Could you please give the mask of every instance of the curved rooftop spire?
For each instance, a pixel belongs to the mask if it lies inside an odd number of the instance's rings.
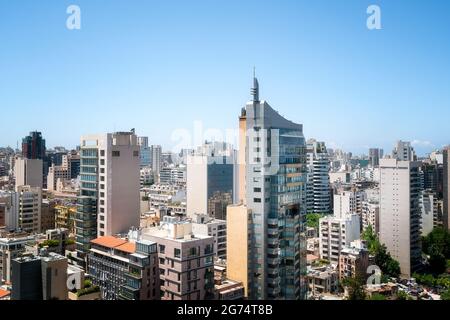
[[[253,86],[251,89],[251,94],[253,98],[252,100],[256,102],[259,101],[259,84],[257,79],[256,77],[255,68],[254,66],[253,73]]]

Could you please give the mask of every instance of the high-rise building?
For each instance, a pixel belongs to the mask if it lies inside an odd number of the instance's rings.
[[[43,185],[40,187],[46,187],[46,178],[48,173],[49,161],[47,156],[46,151],[45,139],[43,139],[41,132],[34,131],[36,132],[30,132],[30,135],[23,138],[22,143],[22,157],[26,159],[33,160],[38,159],[42,161],[42,168],[41,172]]]
[[[245,190],[245,204],[248,208],[241,211],[244,221],[246,217],[246,210],[251,210],[251,220],[249,226],[248,296],[253,299],[305,299],[307,294],[306,273],[306,241],[304,237],[304,219],[306,212],[306,146],[301,126],[284,118],[265,101],[259,99],[259,83],[254,77],[252,92],[252,101],[247,103],[241,114],[240,125],[241,132],[246,134],[239,140],[245,140],[245,179],[240,175],[239,181],[245,181],[245,187],[240,187],[241,191]]]
[[[353,190],[351,191],[343,191],[337,194],[334,194],[333,206],[334,216],[339,217],[344,217],[348,214],[357,214],[361,216],[362,210],[362,202],[364,201],[365,193],[362,191]]]
[[[22,143],[22,156],[27,159],[36,159],[45,160],[46,154],[46,146],[45,139],[43,139],[41,132],[34,131],[36,132],[30,132],[30,135],[23,138]]]
[[[410,142],[409,142],[398,140],[392,152],[392,158],[396,159],[400,161],[415,161],[416,159],[416,155],[413,147],[412,147]]]
[[[444,170],[443,164],[436,161],[432,161],[427,163],[423,162],[421,167],[421,171],[423,174],[423,190],[432,190],[436,195],[438,199],[443,199],[443,168]]]
[[[370,148],[369,151],[369,164],[373,167],[378,167],[379,165],[379,161],[382,156],[379,148]]]
[[[450,189],[450,147],[446,147],[443,151],[443,207],[443,227],[450,231]]]
[[[154,175],[154,179],[155,183],[159,183],[159,177],[160,171],[162,167],[161,162],[162,162],[161,157],[162,159],[162,149],[160,145],[153,145],[150,147],[151,153],[150,151],[151,157],[151,167]]]
[[[140,215],[139,202],[139,187],[140,183],[139,160],[139,148],[136,135],[132,132],[120,132],[100,135],[85,136],[81,138],[81,185],[78,199],[76,220],[75,224],[76,232],[77,253],[83,258],[89,249],[90,241],[100,236],[114,235],[126,232],[133,226],[139,226]]]
[[[340,252],[346,245],[348,246],[351,242],[360,238],[360,219],[358,215],[354,214],[350,214],[341,217],[335,216],[329,216],[319,219],[320,255],[321,259],[325,259],[335,265],[339,265],[339,256]]]
[[[40,159],[30,159],[18,157],[15,160],[15,165],[14,169],[15,177],[15,185],[16,187],[28,185],[28,186],[35,187],[43,188],[44,185],[43,180],[43,161]]]
[[[196,214],[207,214],[217,219],[226,220],[226,207],[233,202],[233,198],[235,190],[236,158],[236,153],[231,146],[220,143],[205,143],[197,152],[192,155],[188,156],[187,163],[187,216],[193,216]]]
[[[389,252],[400,264],[401,272],[403,276],[410,277],[412,273],[420,268],[421,260],[420,233],[420,220],[421,216],[420,199],[420,187],[419,170],[420,162],[402,161],[395,159],[382,159],[380,162],[380,241],[385,244]]]
[[[151,164],[151,149],[149,146],[148,141],[149,143],[148,137],[138,137],[138,144],[140,148],[140,166],[143,167],[150,166]]]
[[[227,269],[227,276],[228,278],[242,283],[244,287],[244,296],[249,298],[249,285],[251,284],[250,279],[252,275],[250,272],[251,252],[250,241],[249,237],[252,233],[250,228],[252,219],[251,212],[246,205],[242,204],[236,205],[229,205],[227,209],[226,226],[227,224],[227,238],[226,247],[227,253],[226,257]]]
[[[366,230],[369,226],[371,226],[373,231],[377,236],[379,232],[379,202],[378,200],[368,199],[369,200],[364,200],[362,203],[362,211],[361,215],[362,231]]]
[[[18,221],[18,228],[25,232],[30,233],[38,233],[41,231],[42,197],[42,188],[35,188],[28,186],[18,186],[16,192],[17,215]]]
[[[308,166],[307,185],[307,212],[311,213],[328,214],[332,212],[331,199],[330,179],[329,175],[330,167],[330,162],[327,150],[324,142],[318,142],[311,138],[307,143],[307,162]]]
[[[440,220],[438,216],[438,201],[435,193],[432,190],[429,189],[421,191],[420,196],[421,218],[421,236],[426,236],[436,227],[440,224]]]

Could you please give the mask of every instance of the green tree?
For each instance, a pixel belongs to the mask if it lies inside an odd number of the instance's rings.
[[[397,294],[397,300],[412,300],[412,297],[405,292],[403,291],[399,291]]]
[[[306,223],[307,227],[315,228],[318,232],[319,228],[319,219],[323,217],[324,215],[316,213],[308,213],[310,214],[306,214]]]
[[[362,278],[358,277],[354,278],[350,277],[344,279],[342,283],[344,287],[348,290],[348,295],[347,299],[350,300],[365,300],[366,298],[366,294],[364,290],[364,282]]]
[[[429,271],[433,274],[441,274],[445,272],[447,268],[447,261],[443,253],[437,245],[433,244],[428,249],[428,250],[430,257],[428,261],[429,263]]]
[[[438,252],[442,254],[446,259],[450,259],[450,234],[447,229],[441,227],[437,227],[432,230],[427,236],[422,238],[422,248],[425,253],[429,255],[433,253]]]
[[[386,297],[383,295],[378,293],[374,293],[374,295],[373,293],[369,300],[386,300]]]
[[[375,234],[370,224],[363,233],[361,238],[367,242],[367,246],[370,254],[375,256],[375,262],[377,266],[381,269],[382,273],[388,276],[396,278],[400,275],[400,266],[398,261],[394,260],[388,252],[386,246],[380,243],[379,239]]]
[[[446,291],[441,294],[441,300],[450,300],[450,289],[447,289]]]

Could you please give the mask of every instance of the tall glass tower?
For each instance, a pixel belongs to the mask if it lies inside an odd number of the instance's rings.
[[[255,77],[252,92],[253,99],[245,105],[241,116],[246,118],[246,129],[245,182],[246,204],[251,213],[249,252],[249,298],[254,299],[286,299],[291,300],[306,299],[307,290],[306,275],[306,249],[304,233],[305,227],[306,201],[306,145],[302,130],[302,125],[291,122],[272,109],[267,102],[259,100],[259,85]]]

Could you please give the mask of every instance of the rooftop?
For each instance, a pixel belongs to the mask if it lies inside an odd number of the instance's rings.
[[[111,236],[104,236],[95,239],[91,241],[92,244],[96,244],[102,246],[110,248],[115,248],[122,245],[127,243],[127,241],[123,239],[118,238]]]
[[[3,298],[4,298],[10,295],[10,291],[6,290],[4,290],[0,288],[0,299]]]

